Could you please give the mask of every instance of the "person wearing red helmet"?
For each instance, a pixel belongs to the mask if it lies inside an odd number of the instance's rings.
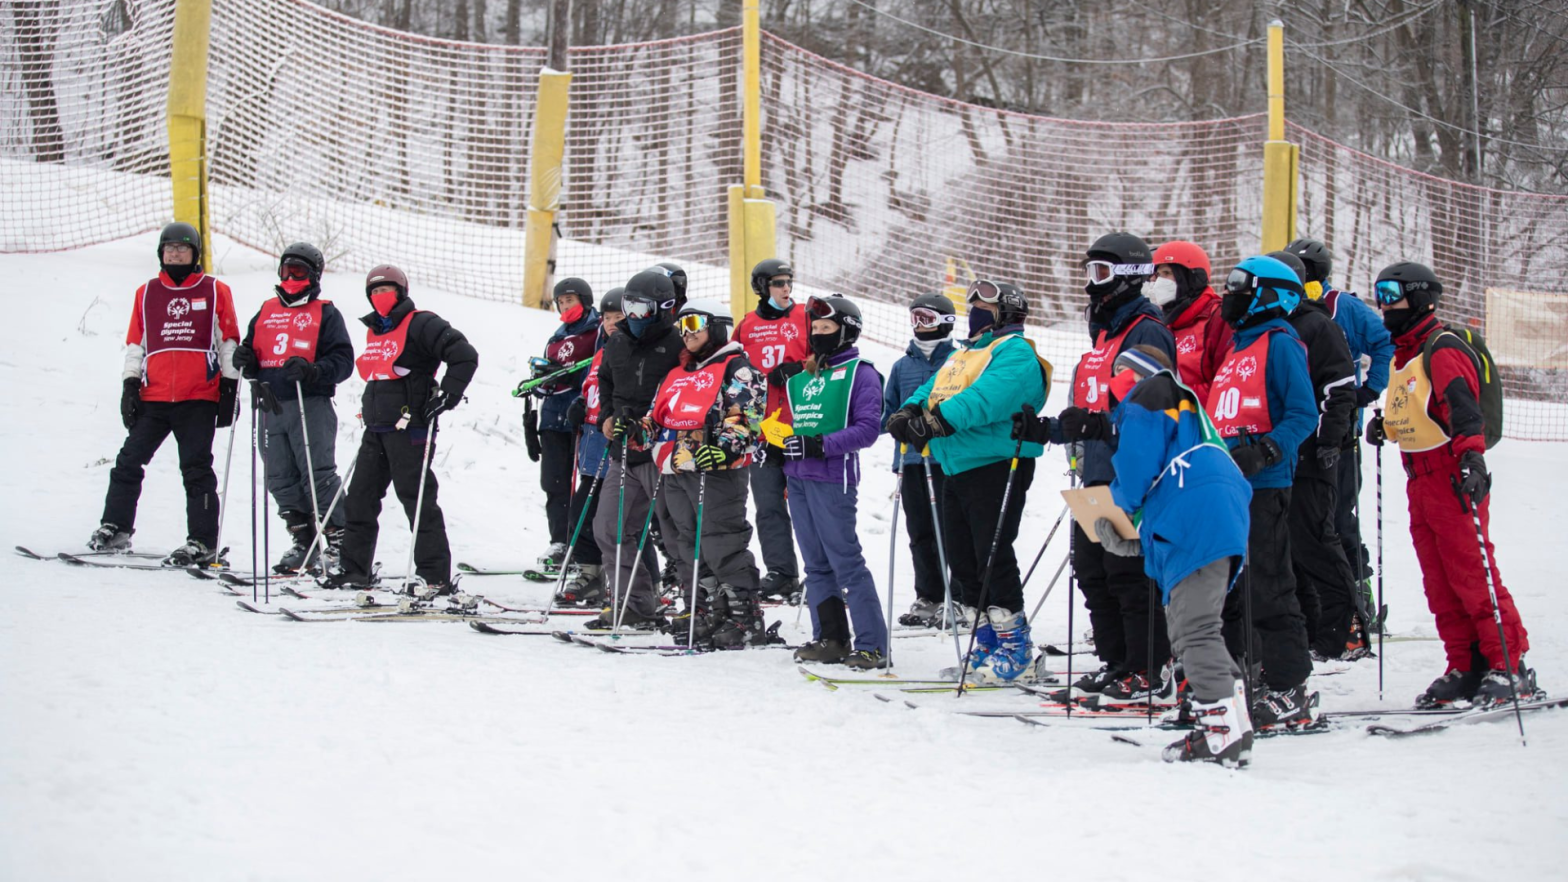
[[[1159,246],[1152,254],[1156,275],[1146,287],[1145,295],[1163,310],[1167,326],[1176,340],[1177,370],[1181,381],[1195,392],[1200,402],[1206,402],[1213,378],[1230,345],[1233,330],[1219,316],[1221,298],[1210,285],[1211,262],[1203,248],[1189,241],[1175,240]]]

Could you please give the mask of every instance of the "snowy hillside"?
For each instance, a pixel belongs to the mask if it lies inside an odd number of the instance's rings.
[[[1250,772],[1166,766],[1155,747],[1115,744],[1104,730],[949,715],[949,707],[1030,707],[1018,696],[913,696],[920,710],[875,700],[897,686],[828,690],[802,679],[784,650],[677,657],[610,655],[540,637],[485,637],[458,623],[299,623],[242,612],[212,585],[175,573],[76,568],[0,554],[0,880],[607,878],[611,879],[925,879],[1029,875],[1089,879],[1561,879],[1559,833],[1568,826],[1568,711],[1527,717],[1531,745],[1522,749],[1510,721],[1393,742],[1356,730],[1259,741]],[[52,255],[2,255],[0,522],[8,542],[47,552],[78,549],[97,523],[112,461],[124,436],[118,411],[121,345],[135,287],[155,270],[153,235]],[[529,564],[547,543],[536,468],[522,452],[521,405],[508,394],[554,324],[546,313],[451,295],[434,279],[414,278],[413,298],[469,334],[482,358],[468,401],[446,421],[435,463],[455,559],[483,565]],[[1559,502],[1568,492],[1568,445],[1508,441],[1487,456],[1496,474],[1493,521],[1502,572],[1532,633],[1531,661],[1553,694],[1568,693]],[[1391,455],[1385,462],[1387,597],[1397,635],[1433,636],[1406,527],[1403,475]],[[149,468],[135,538],[140,550],[164,551],[184,540],[183,499],[171,439]],[[860,509],[861,540],[884,597],[887,589],[892,450],[886,438],[868,456]],[[1388,643],[1386,704],[1404,707],[1444,666],[1434,640]],[[1060,511],[1065,464],[1049,450],[1031,491],[1018,553],[1028,563]],[[270,292],[273,259],[220,239],[219,268],[247,319]],[[248,409],[240,415],[224,540],[236,565],[250,563]],[[1312,680],[1327,710],[1378,707],[1376,661]],[[893,641],[898,673],[921,678],[954,661],[951,642],[913,637]],[[464,588],[513,605],[545,602],[549,588],[495,576],[465,579]],[[1036,641],[1067,644],[1069,600],[1064,576],[1035,624]],[[357,449],[358,380],[340,389],[339,470]],[[377,558],[400,572],[407,552],[407,526],[389,505]],[[365,312],[360,275],[329,274],[323,286],[351,317]],[[1032,609],[1067,551],[1060,533],[1025,592]],[[900,524],[893,605],[907,608],[913,578]],[[781,609],[789,642],[809,640],[809,624]],[[885,369],[900,353],[872,346],[867,355]],[[1372,460],[1364,503],[1371,540]],[[1151,746],[1176,735],[1134,732]],[[285,545],[274,517],[272,557]],[[1080,605],[1072,627],[1088,630]]]

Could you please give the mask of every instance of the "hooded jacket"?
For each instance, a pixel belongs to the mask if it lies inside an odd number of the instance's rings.
[[[360,318],[362,323],[373,330],[394,327],[406,318],[409,322],[406,347],[393,364],[411,371],[408,375],[394,379],[367,381],[362,397],[361,417],[369,431],[391,431],[406,410],[410,418],[409,429],[425,427],[424,411],[432,392],[437,386],[435,375],[443,363],[447,367],[438,387],[451,399],[460,399],[477,370],[478,354],[463,334],[433,312],[417,311],[413,300],[405,295],[384,318],[374,311]]]

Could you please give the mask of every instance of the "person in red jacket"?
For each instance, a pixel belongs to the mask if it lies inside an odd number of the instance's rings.
[[[1423,585],[1447,658],[1447,670],[1416,700],[1419,707],[1437,707],[1460,701],[1486,706],[1537,696],[1535,672],[1525,667],[1523,657],[1530,643],[1513,599],[1503,583],[1489,536],[1489,490],[1492,481],[1484,460],[1485,426],[1480,400],[1479,358],[1460,336],[1448,330],[1434,314],[1443,288],[1432,270],[1420,264],[1401,261],[1382,270],[1375,285],[1376,298],[1396,347],[1383,413],[1369,421],[1365,439],[1375,447],[1390,439],[1398,445],[1406,474],[1410,528],[1423,579]],[[1497,628],[1488,581],[1494,589],[1503,627]],[[1491,571],[1488,577],[1480,548],[1483,535]]]
[[[219,512],[212,451],[215,428],[231,426],[236,412],[238,376],[231,360],[240,335],[229,286],[203,272],[201,235],[193,225],[173,222],[162,229],[158,246],[160,274],[137,289],[126,341],[121,413],[128,435],[111,472],[101,523],[86,543],[94,551],[129,551],[145,467],[170,433],[175,437],[186,495],[187,542],[166,557],[165,564],[181,566],[204,565],[216,562]]]
[[[1168,327],[1174,336],[1177,350],[1177,370],[1181,381],[1195,392],[1200,402],[1206,402],[1210,386],[1230,347],[1232,331],[1229,325],[1219,317],[1221,298],[1210,285],[1211,263],[1205,251],[1195,243],[1177,240],[1162,245],[1153,252],[1156,275],[1145,287],[1145,295],[1162,309]]]

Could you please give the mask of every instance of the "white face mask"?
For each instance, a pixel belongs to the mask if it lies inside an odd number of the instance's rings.
[[[1173,279],[1161,277],[1157,277],[1151,281],[1146,283],[1143,287],[1143,292],[1149,300],[1161,306],[1166,306],[1177,298],[1177,286]]]

